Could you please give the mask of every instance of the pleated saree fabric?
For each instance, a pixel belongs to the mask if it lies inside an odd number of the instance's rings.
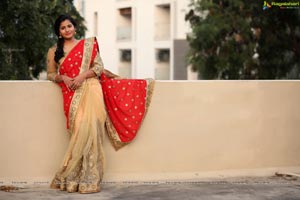
[[[86,79],[78,89],[74,91],[67,88],[63,82],[59,83],[62,90],[64,102],[64,110],[66,117],[68,131],[71,135],[70,142],[61,167],[57,172],[51,184],[51,188],[58,188],[72,192],[88,193],[99,192],[104,173],[104,163],[103,140],[104,134],[107,134],[113,146],[117,150],[131,142],[136,136],[148,109],[153,91],[154,81],[150,79],[114,79],[106,75],[100,55],[98,44],[96,38],[87,38],[89,39],[80,40],[73,49],[62,58],[59,63],[59,73],[71,77],[75,77],[89,69],[94,71],[98,77]]]

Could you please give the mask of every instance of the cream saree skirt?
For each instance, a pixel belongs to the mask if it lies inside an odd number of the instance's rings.
[[[56,174],[51,184],[51,188],[59,188],[62,190],[66,190],[70,192],[91,193],[100,191],[100,184],[103,178],[104,156],[102,144],[103,144],[103,139],[105,132],[105,121],[107,116],[101,86],[98,79],[94,78],[91,78],[86,80],[81,87],[82,91],[81,98],[76,113],[73,127],[71,131],[71,137],[70,141],[62,166]]]

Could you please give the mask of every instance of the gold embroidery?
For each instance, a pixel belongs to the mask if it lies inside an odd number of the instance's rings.
[[[84,72],[89,68],[89,64],[91,59],[92,51],[93,46],[94,38],[90,38],[86,39],[86,40],[84,44],[84,53],[83,51],[84,56],[82,61],[82,65],[80,71],[80,73]]]
[[[72,134],[74,130],[74,128],[75,120],[78,108],[80,103],[81,97],[82,97],[86,87],[86,81],[84,81],[81,87],[76,90],[74,94],[70,105],[69,116],[69,124],[71,132]]]
[[[102,60],[100,56],[99,51],[96,55],[96,57],[94,59],[93,65],[91,69],[92,70],[93,70],[98,77],[100,76],[103,70],[104,69]]]
[[[151,102],[152,98],[155,85],[155,80],[151,79],[146,79],[147,83],[147,87],[146,100],[146,111],[144,115],[144,117],[145,117]]]
[[[76,116],[76,112],[78,108],[80,100],[85,89],[86,82],[85,80],[81,87],[76,90],[74,94],[74,96],[71,102],[69,113],[69,123],[71,132],[73,132],[74,125],[74,121]],[[92,45],[94,42],[95,38],[89,38],[85,40],[83,54],[84,56],[82,60],[82,64],[80,70],[80,74],[88,70],[91,59],[92,52],[91,47],[93,47]]]
[[[129,143],[122,142],[117,133],[117,132],[114,127],[109,117],[110,116],[107,116],[106,121],[105,123],[108,136],[111,143],[115,149],[116,150],[118,150],[127,144]]]

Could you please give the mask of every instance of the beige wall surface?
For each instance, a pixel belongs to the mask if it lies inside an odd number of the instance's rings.
[[[202,174],[225,170],[271,169],[300,166],[300,81],[196,81],[192,82],[184,81],[157,81],[150,108],[143,124],[135,140],[131,144],[116,152],[106,138],[104,145],[106,160],[105,167],[106,171],[105,180],[144,179],[180,178],[180,174],[184,177],[195,178],[198,173]],[[62,161],[69,140],[69,136],[65,128],[65,118],[63,112],[62,96],[59,87],[53,83],[47,81],[35,82],[31,81],[17,82],[1,81],[0,86],[0,182],[11,180],[50,180]]]

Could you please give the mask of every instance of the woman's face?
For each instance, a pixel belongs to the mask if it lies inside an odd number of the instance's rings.
[[[74,37],[75,33],[76,30],[74,26],[71,22],[70,20],[66,20],[62,22],[61,22],[59,30],[61,36],[65,39],[72,39]]]

